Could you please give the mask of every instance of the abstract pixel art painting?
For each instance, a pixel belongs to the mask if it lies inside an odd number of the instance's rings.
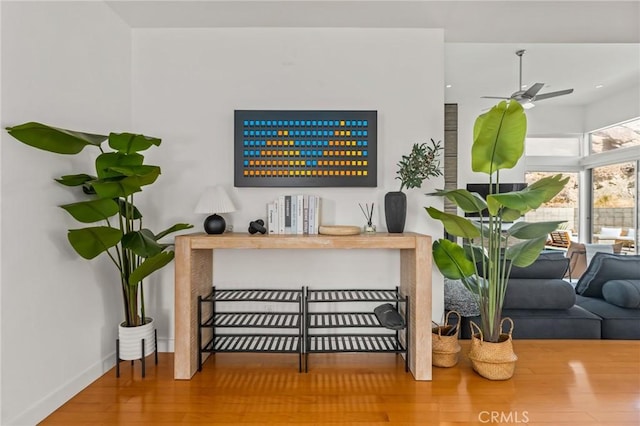
[[[377,111],[322,111],[300,110],[235,110],[234,135],[234,187],[377,187]]]

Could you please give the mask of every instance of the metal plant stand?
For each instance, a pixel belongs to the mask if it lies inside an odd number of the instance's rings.
[[[141,339],[141,358],[139,359],[141,362],[141,377],[144,378],[146,374],[146,358],[144,354],[145,350],[145,339]],[[118,338],[116,341],[116,377],[119,378],[120,376],[120,361],[128,361],[126,360],[120,359],[120,341]],[[154,355],[155,363],[157,366],[158,362],[157,339],[157,330],[154,329]],[[131,360],[132,368],[136,360]]]

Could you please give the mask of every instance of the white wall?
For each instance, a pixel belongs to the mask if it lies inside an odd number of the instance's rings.
[[[399,189],[399,181],[395,181],[396,164],[414,142],[443,139],[443,34],[441,30],[349,29],[243,29],[135,29],[133,35],[133,115],[135,128],[164,137],[163,145],[153,153],[153,161],[164,169],[152,198],[147,197],[143,208],[157,211],[154,226],[161,227],[176,221],[190,221],[201,232],[204,216],[192,213],[199,197],[206,185],[221,184],[227,188],[239,210],[226,216],[237,232],[246,232],[249,221],[265,216],[266,203],[281,194],[304,193],[320,195],[323,199],[322,223],[364,225],[358,203],[376,203],[375,222],[384,231],[383,197],[387,191]],[[233,188],[233,109],[373,109],[378,111],[378,188]],[[214,263],[216,284],[287,286],[365,286],[398,285],[399,257],[396,252],[354,251],[346,252],[222,251],[215,256]],[[429,219],[422,206],[441,205],[441,200],[428,200],[423,194],[443,184],[439,178],[425,183],[422,190],[408,190],[409,203],[406,230],[440,236],[441,226]],[[167,267],[156,279],[155,306],[147,307],[159,320],[159,339],[173,339],[173,270]],[[442,277],[434,271],[434,318],[439,319],[443,311]]]
[[[4,425],[29,425],[37,422],[114,365],[117,325],[123,318],[117,275],[105,259],[90,261],[82,260],[73,252],[66,239],[66,229],[78,226],[58,205],[75,201],[74,191],[57,185],[52,179],[62,175],[92,171],[92,157],[89,153],[74,157],[65,157],[36,150],[20,143],[3,131],[1,135],[2,255],[1,343],[2,347],[2,416],[0,423]],[[96,2],[2,2],[2,128],[34,120],[66,128],[104,133],[114,130],[127,131],[130,123],[131,31],[106,5]]]

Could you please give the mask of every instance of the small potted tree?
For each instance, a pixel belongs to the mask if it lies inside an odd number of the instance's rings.
[[[385,217],[387,228],[389,233],[402,233],[404,229],[406,217],[406,195],[402,189],[420,188],[424,180],[434,177],[442,175],[440,168],[439,154],[442,149],[440,141],[436,142],[431,138],[431,144],[423,143],[415,143],[409,155],[403,155],[401,160],[398,163],[397,178],[401,183],[399,191],[392,191],[385,194]]]
[[[476,371],[489,379],[503,380],[512,377],[516,358],[511,346],[511,333],[502,333],[502,310],[511,266],[526,267],[535,261],[544,247],[548,234],[563,222],[534,222],[517,221],[506,230],[502,223],[515,221],[528,211],[537,208],[560,192],[568,180],[559,174],[541,179],[522,190],[506,193],[491,192],[485,200],[478,194],[461,189],[442,191],[427,195],[445,196],[466,213],[479,213],[480,221],[474,221],[430,207],[426,208],[429,215],[443,223],[445,229],[449,234],[462,239],[462,245],[442,238],[433,243],[433,259],[439,269],[445,277],[461,281],[477,300],[481,318],[481,325],[473,330],[472,346],[469,356]],[[472,171],[486,173],[489,177],[490,188],[497,188],[500,170],[514,167],[523,154],[526,131],[526,117],[522,107],[517,101],[501,102],[486,113],[479,116],[474,125],[474,140],[472,148]]]
[[[126,133],[103,135],[91,134],[52,127],[41,123],[31,122],[7,128],[8,133],[20,141],[32,147],[59,154],[74,155],[80,153],[87,146],[100,150],[95,162],[95,174],[76,174],[63,176],[55,180],[62,185],[81,189],[81,194],[86,200],[60,206],[79,222],[90,226],[69,230],[67,236],[72,247],[83,258],[92,259],[103,253],[109,257],[117,271],[116,281],[122,291],[124,314],[124,320],[119,328],[120,359],[131,360],[141,358],[140,339],[145,338],[144,357],[155,350],[153,319],[146,317],[142,280],[168,264],[174,257],[172,245],[160,242],[162,238],[173,232],[189,228],[193,225],[178,223],[156,234],[142,226],[143,216],[134,204],[134,195],[142,191],[142,187],[152,184],[162,172],[159,166],[143,164],[144,156],[139,153],[151,147],[160,145],[161,139],[137,134]],[[102,145],[106,140],[112,151],[104,152]],[[127,336],[132,336],[133,341],[129,342]],[[95,224],[104,221],[103,225]]]

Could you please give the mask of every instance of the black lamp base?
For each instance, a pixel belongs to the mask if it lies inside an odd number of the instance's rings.
[[[225,231],[226,225],[224,218],[216,214],[214,214],[207,217],[204,222],[204,229],[207,234],[221,234]]]

